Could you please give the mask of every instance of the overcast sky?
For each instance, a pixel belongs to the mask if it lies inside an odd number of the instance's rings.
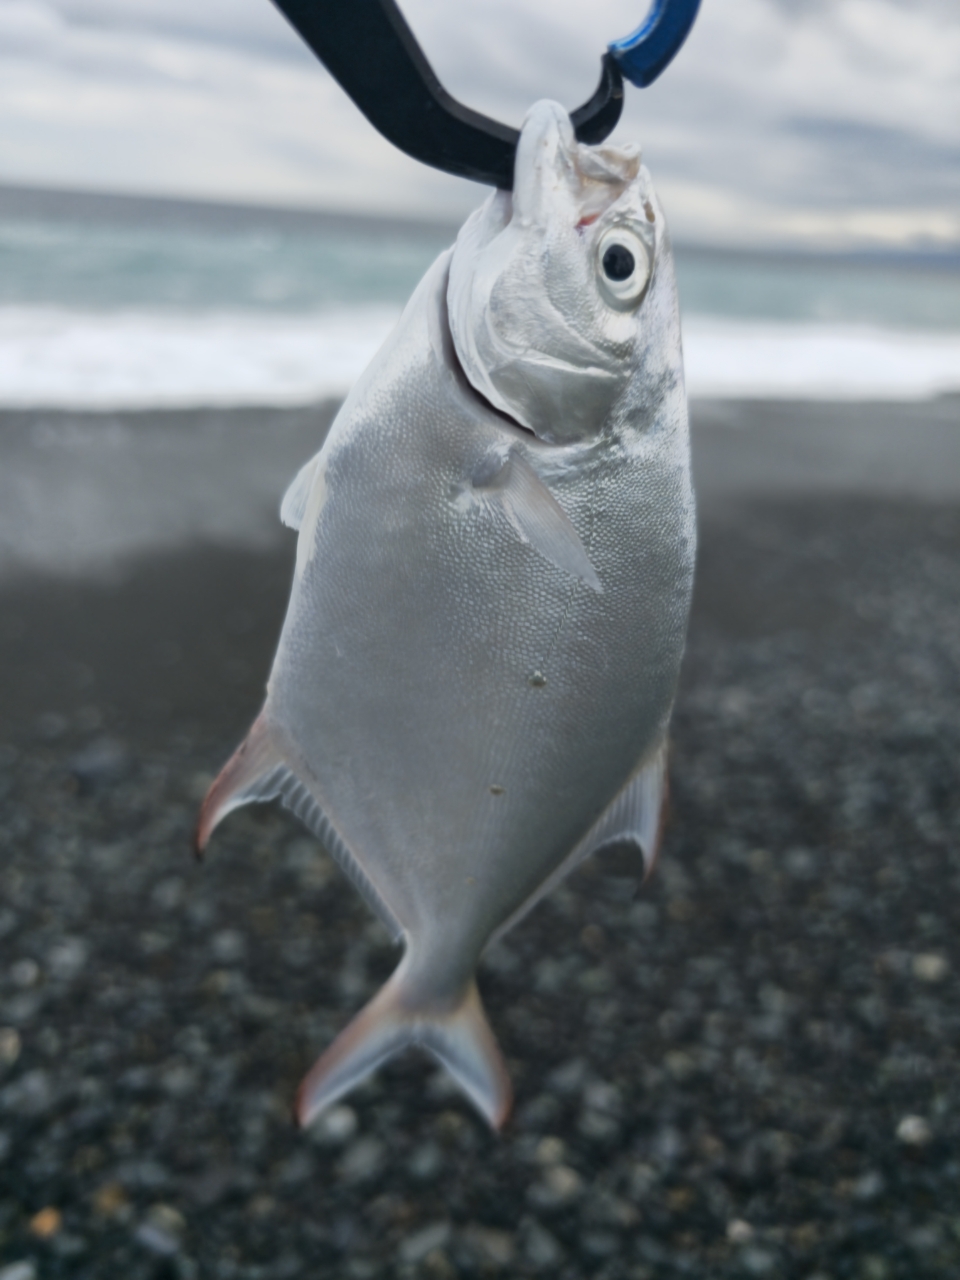
[[[627,86],[627,106],[616,136],[640,141],[678,238],[707,242],[805,239],[827,244],[960,244],[960,0],[706,0],[687,44],[657,84],[643,91]],[[480,189],[407,160],[378,137],[266,0],[0,0],[0,181],[459,218],[479,201]],[[649,0],[401,0],[403,10],[446,88],[470,105],[517,125],[531,101],[548,95],[573,109],[593,92],[604,45],[638,26]]]

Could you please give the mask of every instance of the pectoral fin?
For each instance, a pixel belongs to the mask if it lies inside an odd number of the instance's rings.
[[[474,480],[474,490],[480,493],[489,501],[498,505],[519,538],[526,543],[557,568],[584,583],[598,593],[602,593],[602,586],[578,533],[566,513],[530,464],[519,452],[513,449],[494,473],[480,480]]]

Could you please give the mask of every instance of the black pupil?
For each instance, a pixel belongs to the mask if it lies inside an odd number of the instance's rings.
[[[609,246],[603,255],[602,264],[603,270],[608,279],[618,282],[626,280],[633,274],[635,268],[635,260],[633,254],[622,244],[616,243]]]

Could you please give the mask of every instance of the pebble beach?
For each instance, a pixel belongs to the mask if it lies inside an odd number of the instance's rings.
[[[565,1280],[769,1277],[774,1280],[948,1280],[960,1267],[960,401],[945,397],[911,405],[697,402],[692,406],[701,539],[694,610],[673,728],[670,813],[660,863],[645,885],[634,853],[615,849],[586,864],[487,955],[479,985],[516,1085],[516,1110],[501,1135],[492,1135],[431,1062],[413,1053],[390,1064],[305,1133],[290,1118],[295,1087],[314,1059],[395,966],[397,952],[317,841],[272,805],[231,815],[200,865],[191,857],[191,832],[205,787],[257,713],[292,574],[293,540],[274,515],[283,487],[322,437],[333,408],[147,413],[3,412],[0,521],[0,1280],[259,1280],[550,1276]]]

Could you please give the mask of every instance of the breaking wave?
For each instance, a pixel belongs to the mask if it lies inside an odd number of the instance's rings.
[[[300,405],[345,395],[400,315],[398,305],[379,304],[306,313],[234,311],[176,313],[158,310],[84,311],[46,306],[0,306],[0,408],[130,409]],[[698,397],[847,400],[918,400],[960,390],[960,332],[904,330],[843,324],[748,321],[691,315],[683,323],[688,391]]]

